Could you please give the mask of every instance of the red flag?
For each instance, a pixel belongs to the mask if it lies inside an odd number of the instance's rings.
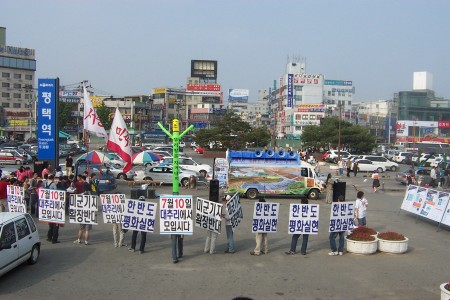
[[[132,154],[130,137],[124,120],[118,108],[116,108],[115,115],[112,124],[109,136],[107,143],[107,148],[119,154],[122,159],[127,163],[123,169],[124,173],[128,172],[132,167]]]
[[[89,97],[89,93],[87,91],[84,83],[83,82],[84,104],[84,110],[83,123],[84,129],[85,129],[90,132],[95,132],[98,137],[102,137],[106,139],[107,135],[107,134],[95,110]]]

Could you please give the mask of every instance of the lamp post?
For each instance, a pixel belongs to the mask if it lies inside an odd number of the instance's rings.
[[[338,121],[339,119],[338,128],[338,161],[340,161],[340,157],[341,141],[341,123],[342,113],[341,115],[342,107],[342,103],[339,103],[338,106],[339,112],[339,116]]]

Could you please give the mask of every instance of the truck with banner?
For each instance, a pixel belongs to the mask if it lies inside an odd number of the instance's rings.
[[[277,151],[270,150],[264,151],[260,150],[254,151],[228,151],[226,156],[229,164],[227,182],[228,194],[238,193],[245,196],[250,199],[256,199],[260,195],[302,195],[314,200],[318,199],[320,194],[324,189],[323,182],[319,180],[316,171],[311,165],[300,160],[298,153],[294,151],[287,152],[281,149]]]

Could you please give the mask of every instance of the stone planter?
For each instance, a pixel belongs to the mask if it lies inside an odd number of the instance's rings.
[[[356,241],[345,238],[347,246],[346,248],[348,252],[354,253],[357,254],[372,254],[376,252],[377,250],[378,244],[378,240],[376,237],[374,241]]]
[[[378,250],[384,252],[389,253],[393,253],[397,254],[404,253],[407,251],[408,247],[408,243],[409,239],[405,237],[405,241],[396,241],[386,240],[378,238]]]
[[[445,285],[447,285],[447,283],[444,283],[440,285],[441,293],[441,300],[449,300],[450,298],[450,291],[445,288]]]

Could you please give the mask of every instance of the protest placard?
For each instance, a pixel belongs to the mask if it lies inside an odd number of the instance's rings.
[[[160,198],[160,234],[193,234],[192,206],[193,204],[192,200],[192,196],[188,195],[161,195]]]
[[[319,218],[319,208],[320,208],[318,204],[290,204],[289,218],[288,231],[289,234],[318,234]]]
[[[351,202],[333,202],[331,207],[330,218],[329,228],[329,232],[339,232],[343,231],[352,230],[356,225],[354,221],[354,210],[355,202],[353,201]]]
[[[419,187],[414,185],[409,185],[405,193],[405,195],[403,201],[401,205],[401,209],[406,211],[415,213],[415,211],[413,208],[413,204],[415,199],[417,195],[417,192]]]
[[[426,200],[422,202],[422,205],[420,209],[420,215],[427,218],[437,222],[441,221],[448,203],[449,199],[449,193],[445,192],[441,192],[432,189],[428,189]]]
[[[7,198],[8,208],[9,212],[19,212],[26,213],[27,211],[26,206],[26,202],[24,196],[24,188],[20,186],[11,185],[7,185]]]
[[[277,227],[279,210],[279,203],[259,202],[255,202],[254,207],[252,226],[252,233],[273,233],[277,231]]]
[[[155,203],[138,200],[130,199],[126,199],[126,207],[123,216],[122,228],[125,229],[154,233],[156,210],[157,210],[157,204]]]
[[[196,215],[195,226],[201,228],[209,230],[221,234],[221,224],[222,224],[221,220],[222,210],[223,204],[221,204],[204,199],[198,197],[196,201]]]
[[[231,219],[232,228],[233,232],[237,229],[240,223],[243,218],[243,214],[242,207],[240,201],[239,193],[235,193],[231,198],[232,199],[228,200],[226,206]]]
[[[126,199],[125,194],[101,194],[100,196],[102,207],[103,219],[104,223],[109,224],[123,223],[123,212],[125,211],[126,203]]]
[[[38,198],[39,220],[41,221],[61,224],[65,224],[65,202],[66,192],[61,190],[47,189],[40,188],[38,194]]]
[[[98,205],[98,195],[76,194],[71,194],[69,201],[69,223],[76,224],[86,224],[97,225],[98,223],[97,219]]]
[[[219,188],[226,188],[227,186],[228,171],[229,167],[228,160],[224,158],[215,158],[214,163],[214,179],[217,179],[219,182]]]

